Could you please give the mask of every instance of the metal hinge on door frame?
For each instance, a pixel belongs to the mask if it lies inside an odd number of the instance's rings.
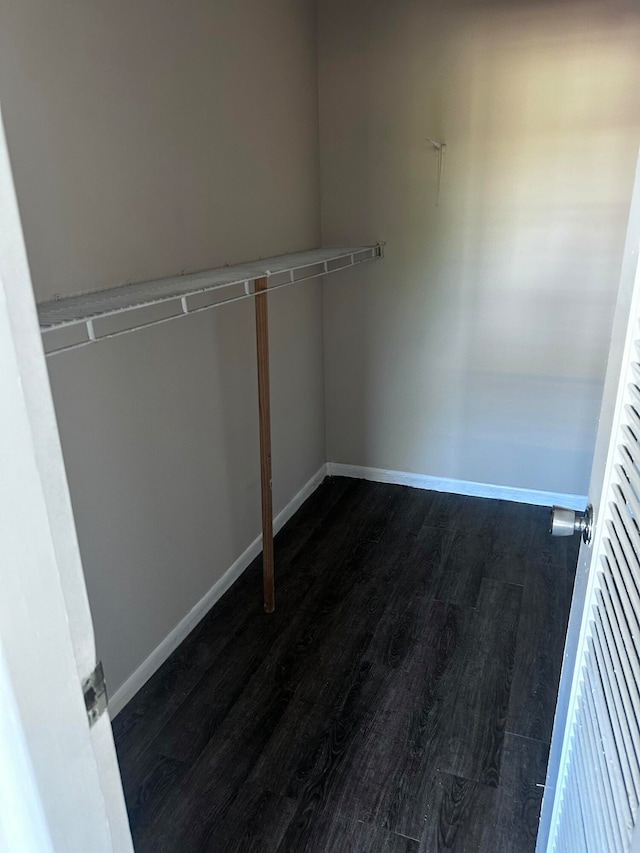
[[[103,667],[102,662],[98,661],[95,668],[88,678],[83,681],[82,686],[85,703],[90,726],[93,726],[107,709],[108,705],[108,700]]]

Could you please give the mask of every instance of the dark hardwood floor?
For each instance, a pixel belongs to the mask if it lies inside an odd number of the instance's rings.
[[[430,853],[434,851],[487,851],[503,853],[533,852],[578,547],[577,541],[549,537],[549,509],[329,477],[276,538],[277,611],[269,617],[262,612],[259,558],[113,722],[135,846],[138,853],[174,851],[353,853]]]

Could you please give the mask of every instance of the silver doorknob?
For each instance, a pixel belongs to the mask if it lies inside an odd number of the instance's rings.
[[[577,511],[563,507],[553,506],[551,512],[551,534],[554,536],[570,536],[576,533],[581,534],[584,544],[589,544],[591,540],[593,527],[593,508],[590,503],[584,512]]]

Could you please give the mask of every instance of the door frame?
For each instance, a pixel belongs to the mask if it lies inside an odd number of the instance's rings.
[[[0,423],[0,723],[0,847],[36,853],[51,850],[130,853],[133,849],[109,718],[104,713],[92,728],[87,717],[81,684],[96,665],[94,636],[56,421],[7,147],[0,113],[0,397],[2,404]]]

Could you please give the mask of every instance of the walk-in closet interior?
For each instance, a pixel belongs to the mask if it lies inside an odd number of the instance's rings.
[[[0,99],[98,649],[102,663],[134,847],[138,852],[423,853],[434,851],[535,851],[580,537],[551,538],[549,506],[586,507],[640,135],[640,10],[628,0],[453,0],[217,0],[5,1],[0,12]]]

